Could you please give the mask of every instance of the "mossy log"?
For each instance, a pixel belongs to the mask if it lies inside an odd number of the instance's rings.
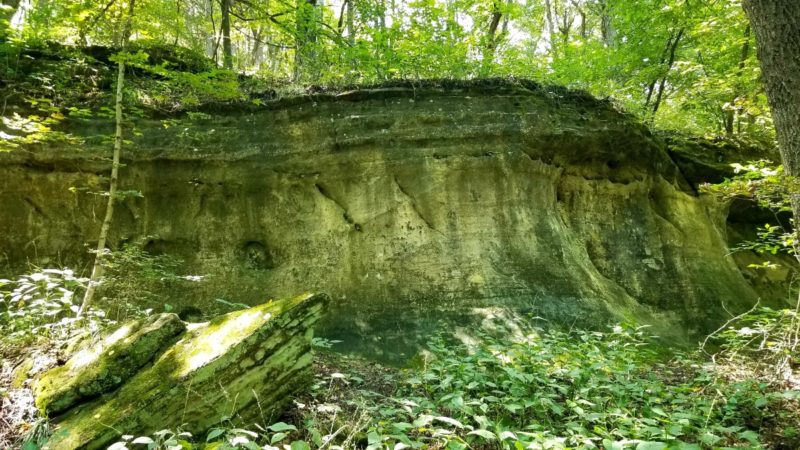
[[[133,376],[118,389],[91,402],[74,408],[54,419],[55,429],[45,448],[55,450],[102,449],[116,441],[122,434],[145,435],[163,429],[181,429],[199,436],[214,425],[231,422],[238,425],[269,424],[278,418],[294,394],[310,380],[312,326],[320,317],[328,296],[307,294],[299,297],[272,302],[219,317],[208,323],[191,325],[184,336],[147,367]]]
[[[99,396],[116,388],[133,376],[136,372],[153,359],[179,335],[186,330],[186,325],[174,314],[160,314],[126,323],[107,335],[91,343],[75,353],[66,363],[43,374],[35,385],[34,392],[37,408],[45,414],[50,415],[58,414],[85,399]]]

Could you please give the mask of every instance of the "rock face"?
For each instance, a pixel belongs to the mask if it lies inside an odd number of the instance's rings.
[[[310,380],[312,326],[320,317],[327,300],[326,295],[305,295],[294,298],[272,302],[219,317],[208,323],[193,325],[149,365],[133,373],[116,374],[121,386],[116,389],[108,383],[89,382],[98,378],[97,363],[79,367],[82,354],[78,353],[63,367],[45,373],[39,383],[49,387],[37,389],[37,405],[44,404],[50,413],[58,402],[62,415],[53,418],[55,429],[45,448],[54,450],[103,449],[119,438],[122,430],[129,434],[144,435],[163,429],[180,427],[198,436],[216,424],[230,420],[241,425],[268,424],[279,416],[294,394]],[[159,334],[168,344],[171,340],[168,332],[142,333],[144,329],[174,330],[175,315],[164,315],[106,348],[94,359],[109,362],[116,359],[114,348],[132,355],[139,346],[154,347],[144,341],[155,342],[154,335]],[[56,394],[65,391],[88,394],[75,386],[96,386],[95,394],[108,394],[86,403],[75,405],[78,399],[65,412],[66,398],[74,399],[77,395]],[[56,384],[68,373],[78,380],[61,389]],[[121,343],[127,340],[127,349]]]
[[[348,349],[410,357],[419,342],[443,321],[451,327],[465,326],[497,307],[535,314],[555,323],[594,325],[625,320],[656,324],[657,332],[681,335],[708,330],[724,316],[722,302],[731,311],[748,307],[757,297],[726,253],[725,206],[697,194],[655,136],[609,104],[577,93],[525,84],[520,86],[373,90],[283,100],[267,106],[238,109],[185,119],[167,128],[157,121],[139,121],[140,136],[125,151],[124,188],[140,190],[142,198],[128,198],[117,210],[111,241],[117,245],[146,237],[146,250],[180,256],[192,272],[207,276],[187,302],[205,311],[214,297],[256,305],[266,297],[290,296],[299,286],[332,293],[331,312],[321,325],[321,335],[341,340]],[[107,148],[89,139],[80,151],[60,148],[6,154],[0,160],[0,200],[8,213],[0,219],[0,250],[13,267],[32,255],[68,262],[86,258],[83,243],[96,237],[104,201],[79,192],[103,190],[98,174],[108,173]],[[96,122],[74,126],[75,133],[91,137],[114,127]]]

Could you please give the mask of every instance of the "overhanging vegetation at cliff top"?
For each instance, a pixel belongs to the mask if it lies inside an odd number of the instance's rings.
[[[131,51],[140,53],[133,65],[129,91],[129,115],[135,116],[144,114],[153,117],[168,117],[195,111],[211,113],[240,113],[309,102],[373,98],[412,97],[429,93],[463,95],[500,95],[508,93],[528,93],[540,95],[563,107],[607,107],[612,104],[610,98],[598,99],[586,91],[514,77],[474,79],[403,79],[357,84],[305,85],[263,80],[257,77],[240,75],[213,66],[211,61],[181,48],[139,42]],[[116,50],[104,47],[72,47],[49,43],[41,46],[5,45],[2,49],[6,67],[3,89],[6,93],[7,113],[17,109],[31,113],[54,108],[69,118],[103,118],[102,109],[109,106],[112,99],[108,96],[113,80],[112,60]]]

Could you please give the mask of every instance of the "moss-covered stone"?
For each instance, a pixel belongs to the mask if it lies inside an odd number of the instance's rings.
[[[268,424],[277,419],[294,394],[310,380],[312,327],[321,315],[328,296],[307,294],[298,297],[276,301],[222,316],[208,323],[192,325],[184,336],[147,367],[140,371],[114,392],[82,406],[77,407],[54,419],[55,430],[45,448],[53,450],[104,449],[123,433],[138,435],[149,434],[160,429],[180,427],[198,436],[214,425],[228,421],[246,426],[256,423]]]
[[[36,405],[44,414],[51,415],[57,414],[86,399],[111,391],[126,381],[173,341],[176,336],[185,331],[186,325],[174,314],[159,314],[126,323],[98,339],[91,342],[78,351],[63,365],[46,372],[37,380],[34,390]]]

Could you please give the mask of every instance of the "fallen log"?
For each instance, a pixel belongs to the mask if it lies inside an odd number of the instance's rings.
[[[272,302],[221,316],[207,323],[192,325],[176,343],[168,348],[148,366],[137,372],[117,389],[89,402],[74,406],[53,419],[54,431],[44,448],[53,450],[104,449],[123,434],[146,435],[162,429],[180,429],[199,436],[215,425],[228,424],[249,427],[255,424],[268,425],[277,419],[296,393],[311,380],[311,349],[312,327],[321,316],[328,299],[324,294],[307,295]]]

